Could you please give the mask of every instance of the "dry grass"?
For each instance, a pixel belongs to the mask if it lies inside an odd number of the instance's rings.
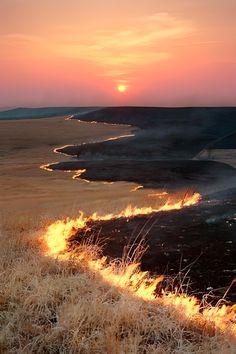
[[[0,269],[1,279],[0,302],[0,353],[83,353],[120,354],[145,353],[149,354],[180,353],[221,353],[232,354],[236,352],[235,342],[223,335],[217,334],[210,336],[177,317],[172,309],[135,298],[126,292],[115,289],[106,284],[93,273],[87,270],[83,263],[79,264],[73,260],[64,262],[44,256],[37,237],[38,230],[44,225],[46,221],[30,219],[12,223],[8,220],[3,220],[0,239]]]

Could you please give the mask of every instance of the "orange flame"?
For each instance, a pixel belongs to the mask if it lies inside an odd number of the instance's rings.
[[[41,169],[51,172],[54,170],[50,167],[52,164],[44,164],[40,166],[40,170]]]
[[[170,309],[175,311],[177,317],[181,320],[188,320],[197,326],[204,328],[209,328],[223,332],[227,331],[231,335],[236,335],[236,308],[224,305],[221,307],[206,307],[202,309],[198,301],[195,297],[184,294],[173,293],[162,291],[162,296],[157,296],[155,292],[157,285],[161,283],[164,277],[160,276],[155,278],[150,277],[149,273],[140,271],[139,264],[118,265],[107,261],[107,257],[93,258],[88,252],[84,251],[77,255],[76,259],[86,265],[90,271],[101,277],[107,283],[113,286],[128,292],[134,296],[146,301],[151,301],[157,304],[161,304]],[[157,209],[151,207],[137,208],[129,206],[118,214],[109,214],[100,216],[95,213],[91,217],[86,217],[81,213],[79,218],[75,219],[58,220],[49,226],[43,237],[47,247],[46,255],[62,259],[70,259],[71,253],[68,249],[68,241],[75,231],[89,228],[88,223],[91,221],[102,221],[120,218],[126,218],[141,215],[146,215],[155,212],[180,209],[186,207],[197,204],[202,199],[199,193],[185,196],[184,200],[179,200],[176,202],[167,201],[164,205]]]
[[[167,201],[164,205],[157,208],[150,207],[133,207],[130,205],[120,212],[121,213],[115,214],[111,213],[100,216],[96,213],[93,214],[89,217],[85,217],[82,212],[79,218],[73,219],[59,220],[49,226],[44,238],[46,242],[48,249],[48,255],[52,255],[57,256],[63,252],[67,251],[67,242],[72,235],[75,230],[83,229],[87,227],[88,222],[93,221],[106,221],[114,219],[135,217],[141,215],[146,215],[163,211],[178,210],[182,208],[197,204],[201,199],[201,195],[198,193],[193,193],[195,194],[185,196],[185,198],[174,202],[169,199]]]

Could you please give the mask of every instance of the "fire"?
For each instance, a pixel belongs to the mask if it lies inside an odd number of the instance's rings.
[[[148,194],[148,197],[152,197],[157,198],[155,197],[162,198],[164,196],[168,195],[168,193],[166,192],[160,192],[156,193],[152,193]]]
[[[141,189],[143,189],[143,185],[139,185],[130,190],[130,192],[135,192]]]
[[[179,319],[184,321],[189,320],[192,324],[204,329],[224,331],[236,336],[236,308],[228,306],[203,308],[195,297],[183,294],[165,292],[163,288],[161,296],[157,296],[155,292],[157,287],[162,285],[163,276],[154,277],[150,277],[149,273],[140,271],[139,264],[133,263],[128,264],[108,262],[106,257],[97,258],[93,256],[87,251],[83,251],[77,255],[71,252],[68,248],[68,241],[75,231],[89,229],[89,223],[92,221],[102,221],[120,218],[128,218],[140,215],[146,215],[154,212],[158,212],[170,210],[176,210],[196,204],[201,200],[200,194],[196,193],[190,195],[186,195],[184,199],[173,201],[170,199],[162,206],[157,209],[150,207],[138,208],[129,206],[124,210],[117,214],[109,214],[101,216],[95,213],[91,216],[87,217],[82,214],[76,219],[59,220],[50,225],[43,236],[43,240],[46,245],[46,249],[45,253],[49,256],[61,259],[68,260],[73,256],[79,262],[109,285],[117,288],[145,301],[150,301],[155,304],[159,305],[161,304],[176,314]]]
[[[73,175],[72,179],[76,179],[80,177],[82,174],[86,172],[86,169],[79,169],[81,170],[77,170],[75,174]],[[85,180],[83,181],[90,182],[86,180]]]
[[[106,214],[101,216],[96,213],[92,214],[91,216],[87,217],[81,212],[79,218],[75,219],[71,219],[59,220],[49,226],[44,238],[46,242],[48,250],[48,255],[58,256],[67,251],[67,242],[73,234],[75,230],[83,229],[88,228],[88,223],[92,221],[106,221],[114,219],[125,218],[129,218],[141,215],[146,215],[159,212],[164,211],[178,210],[189,206],[197,204],[201,199],[201,195],[199,193],[195,193],[191,194],[186,194],[184,198],[180,198],[176,201],[171,198],[167,199],[166,203],[156,209],[150,206],[146,207],[133,207],[130,205],[128,206],[118,214],[112,214],[114,213]],[[80,173],[83,171],[79,171]]]
[[[46,170],[47,171],[52,172],[53,170],[51,167],[52,164],[44,164],[40,166],[40,169]]]
[[[78,218],[74,220],[68,220],[70,219],[63,220],[59,220],[52,224],[48,227],[47,232],[44,238],[46,242],[48,250],[48,255],[54,256],[58,256],[64,251],[67,249],[67,242],[70,237],[75,229],[82,229],[86,226],[87,220],[88,219],[83,217],[83,213],[79,218]]]

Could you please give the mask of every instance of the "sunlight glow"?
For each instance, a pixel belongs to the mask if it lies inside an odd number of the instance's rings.
[[[124,93],[128,88],[128,86],[124,84],[120,84],[117,86],[117,90],[121,93]]]

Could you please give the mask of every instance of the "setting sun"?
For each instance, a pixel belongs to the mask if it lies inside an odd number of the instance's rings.
[[[122,93],[126,91],[128,87],[129,86],[122,84],[121,84],[117,86],[117,90]]]

